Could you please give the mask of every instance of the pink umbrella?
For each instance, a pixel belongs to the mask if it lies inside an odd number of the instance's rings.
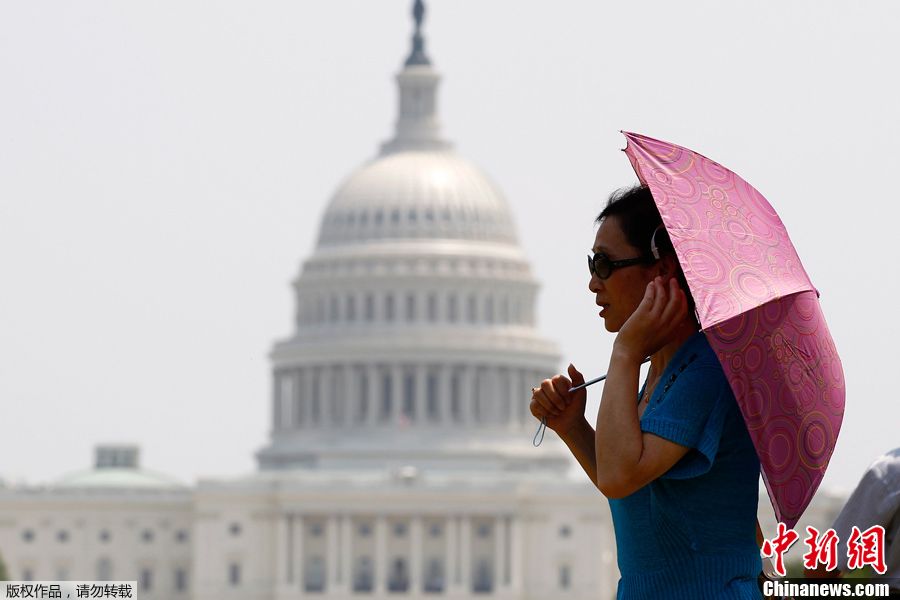
[[[625,150],[641,182],[649,188],[671,239],[696,304],[700,325],[718,356],[738,402],[761,463],[762,475],[778,520],[792,529],[810,502],[823,477],[835,446],[843,417],[845,394],[842,366],[819,305],[818,294],[805,271],[781,221],[766,199],[743,179],[717,163],[684,147],[623,131],[628,141]]]

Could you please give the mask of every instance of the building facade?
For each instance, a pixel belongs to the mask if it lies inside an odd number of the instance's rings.
[[[537,450],[531,445],[536,423],[528,410],[531,386],[558,371],[559,348],[537,332],[535,306],[539,287],[518,239],[510,208],[496,184],[442,137],[437,106],[439,75],[426,55],[421,28],[424,8],[416,1],[412,51],[397,76],[399,107],[395,132],[374,157],[344,180],[326,207],[315,249],[294,280],[295,331],[272,348],[271,439],[257,454],[259,471],[229,479],[201,480],[191,488],[140,467],[136,447],[98,447],[94,468],[49,485],[0,488],[0,547],[13,579],[136,579],[145,598],[421,597],[586,598],[613,597],[617,577],[612,529],[606,504],[589,482],[572,474],[573,461],[552,431]]]

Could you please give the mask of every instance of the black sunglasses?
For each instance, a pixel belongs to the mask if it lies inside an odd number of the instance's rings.
[[[588,265],[591,276],[595,275],[602,280],[607,279],[615,269],[642,263],[649,263],[655,260],[653,256],[647,255],[641,257],[612,261],[606,254],[600,253],[596,253],[592,256],[588,254]]]

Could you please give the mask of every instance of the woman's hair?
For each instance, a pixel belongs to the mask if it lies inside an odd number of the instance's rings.
[[[607,217],[614,216],[623,232],[628,243],[637,248],[646,256],[651,256],[651,241],[654,237],[654,233],[663,223],[656,204],[648,187],[641,185],[636,185],[629,188],[622,188],[612,193],[606,206],[594,221],[599,224]],[[662,227],[655,235],[655,244],[661,256],[674,255],[674,248],[666,228]],[[680,265],[676,258],[677,271],[675,275],[687,298],[689,314],[696,318],[695,303]]]

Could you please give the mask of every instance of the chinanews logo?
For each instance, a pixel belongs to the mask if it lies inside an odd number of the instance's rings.
[[[885,574],[886,568],[884,553],[885,530],[883,526],[875,525],[863,531],[854,526],[846,546],[847,568],[852,571],[868,566],[881,575]],[[829,571],[837,568],[839,538],[833,528],[821,534],[815,527],[806,527],[807,537],[803,540],[808,550],[803,556],[803,566],[807,569],[815,569],[821,564]],[[786,574],[784,563],[784,554],[800,537],[797,532],[786,527],[784,523],[778,523],[777,532],[774,538],[764,540],[761,549],[763,557],[774,559],[774,571],[783,578]]]

